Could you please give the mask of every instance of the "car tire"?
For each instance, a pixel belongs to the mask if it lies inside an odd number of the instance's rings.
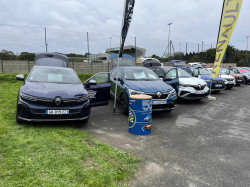
[[[121,94],[120,98],[122,110],[122,114],[123,112],[126,116],[128,113],[128,107],[129,109],[128,104],[129,106],[128,100],[125,94],[123,94],[125,93]]]
[[[16,122],[17,124],[22,125],[23,121],[24,120],[19,119],[18,114],[18,110],[17,108],[16,115]]]
[[[244,79],[243,83],[246,84],[247,84],[247,78],[245,76]]]

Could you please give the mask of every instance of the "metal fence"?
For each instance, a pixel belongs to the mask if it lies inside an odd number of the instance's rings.
[[[78,62],[69,62],[69,67],[74,69],[78,74],[93,74],[101,72],[108,72],[112,70],[112,67],[110,63],[96,62],[98,63]],[[0,60],[0,73],[29,73],[31,69],[32,69],[34,65],[34,61],[27,61],[9,60]],[[231,66],[234,67],[237,65],[234,63],[225,63],[224,62],[223,67],[227,67]],[[138,66],[142,66],[142,64],[140,63],[135,64]],[[214,64],[210,63],[209,66],[211,66]],[[170,65],[166,63],[165,65]]]
[[[70,31],[57,29],[36,27],[8,25],[0,24],[0,51],[4,49],[18,54],[22,52],[29,52],[33,53],[40,52],[45,52],[47,48],[47,52],[56,52],[66,54],[72,53],[79,54],[83,54],[87,53],[94,54],[105,53],[106,49],[111,48],[118,47],[120,43],[120,39],[119,36],[112,36],[108,34],[102,34],[85,32],[77,31]],[[143,38],[139,36],[133,37],[128,36],[125,45],[135,45],[135,43],[137,47],[146,48],[146,56],[148,57],[154,54],[161,57],[169,51],[172,54],[177,52],[188,53],[205,51],[208,49],[215,47],[215,45],[210,42],[206,42],[202,41],[198,42],[186,41],[172,41],[168,51],[168,43],[167,39],[157,39]],[[245,40],[240,41],[233,41],[231,44],[235,46],[236,48],[245,49]]]
[[[108,34],[101,34],[77,31],[69,31],[57,29],[35,27],[25,26],[5,25],[1,24],[0,27],[0,50],[4,49],[15,53],[28,52],[43,52],[47,50],[49,52],[57,52],[66,54],[73,53],[80,54],[84,54],[89,52],[92,54],[105,53],[106,49],[112,47],[118,47],[120,42],[119,36],[112,36]],[[128,35],[125,45],[135,45],[142,48],[146,48],[146,56],[150,56],[154,54],[162,57],[168,46],[168,41],[163,39],[155,39],[136,37],[129,37]],[[172,41],[170,49],[172,53],[175,52],[181,52],[185,53],[196,52],[204,51],[214,46],[210,44],[204,42],[196,43],[187,41],[183,42]]]

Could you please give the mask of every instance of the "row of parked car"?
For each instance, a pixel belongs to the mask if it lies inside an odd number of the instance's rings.
[[[194,100],[199,100],[207,98],[210,92],[218,92],[226,88],[230,89],[234,86],[249,82],[250,76],[250,71],[246,68],[242,68],[221,69],[220,76],[211,79],[211,69],[199,67],[189,67],[183,66],[179,67],[169,66],[162,66],[158,59],[148,58],[142,59],[143,67],[135,66],[132,56],[124,55],[119,62],[119,68],[117,55],[111,55],[111,61],[114,68],[111,72],[102,72],[94,75],[87,80],[82,84],[78,76],[73,69],[68,68],[68,58],[62,55],[50,53],[42,53],[36,54],[35,65],[26,78],[22,75],[17,75],[16,79],[24,81],[18,93],[17,104],[16,121],[19,123],[23,121],[50,121],[81,120],[86,122],[89,119],[91,107],[98,106],[107,105],[109,98],[115,97],[115,88],[117,83],[117,90],[116,95],[117,99],[121,104],[123,113],[127,115],[129,104],[129,96],[136,94],[144,94],[152,96],[153,100],[152,106],[154,111],[171,111],[175,109],[175,103],[177,99]]]

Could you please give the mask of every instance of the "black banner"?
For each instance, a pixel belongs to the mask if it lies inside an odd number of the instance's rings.
[[[119,58],[121,58],[123,54],[124,45],[128,31],[131,21],[132,17],[133,11],[135,0],[126,0],[125,4],[124,15],[122,28],[121,33],[121,44],[119,52]]]

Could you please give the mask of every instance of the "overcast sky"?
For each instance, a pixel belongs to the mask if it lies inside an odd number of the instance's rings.
[[[112,47],[117,47],[119,44],[122,16],[124,5],[124,0],[20,0],[0,0],[0,24],[41,27],[72,31],[79,31],[77,32],[66,32],[47,29],[49,51],[85,53],[87,49],[86,42],[86,32],[97,34],[90,34],[90,52],[94,53],[103,52],[109,47],[109,36],[112,36],[111,43]],[[172,21],[171,30],[171,40],[173,40],[175,51],[185,51],[185,42],[188,42],[188,51],[198,50],[198,42],[201,51],[201,42],[204,41],[204,49],[208,48],[215,45],[217,38],[223,0],[218,0],[135,0],[135,7],[131,25],[128,34],[127,45],[134,45],[134,37],[137,36],[137,46],[142,47],[147,49],[147,55],[155,54],[162,55],[167,46],[168,30],[168,23]],[[39,28],[17,27],[12,27],[0,25],[0,47],[18,52],[23,51],[31,51],[33,52],[44,51],[44,30]],[[250,34],[250,0],[244,0],[238,22],[237,24],[230,43],[238,48],[246,49],[246,36]]]

